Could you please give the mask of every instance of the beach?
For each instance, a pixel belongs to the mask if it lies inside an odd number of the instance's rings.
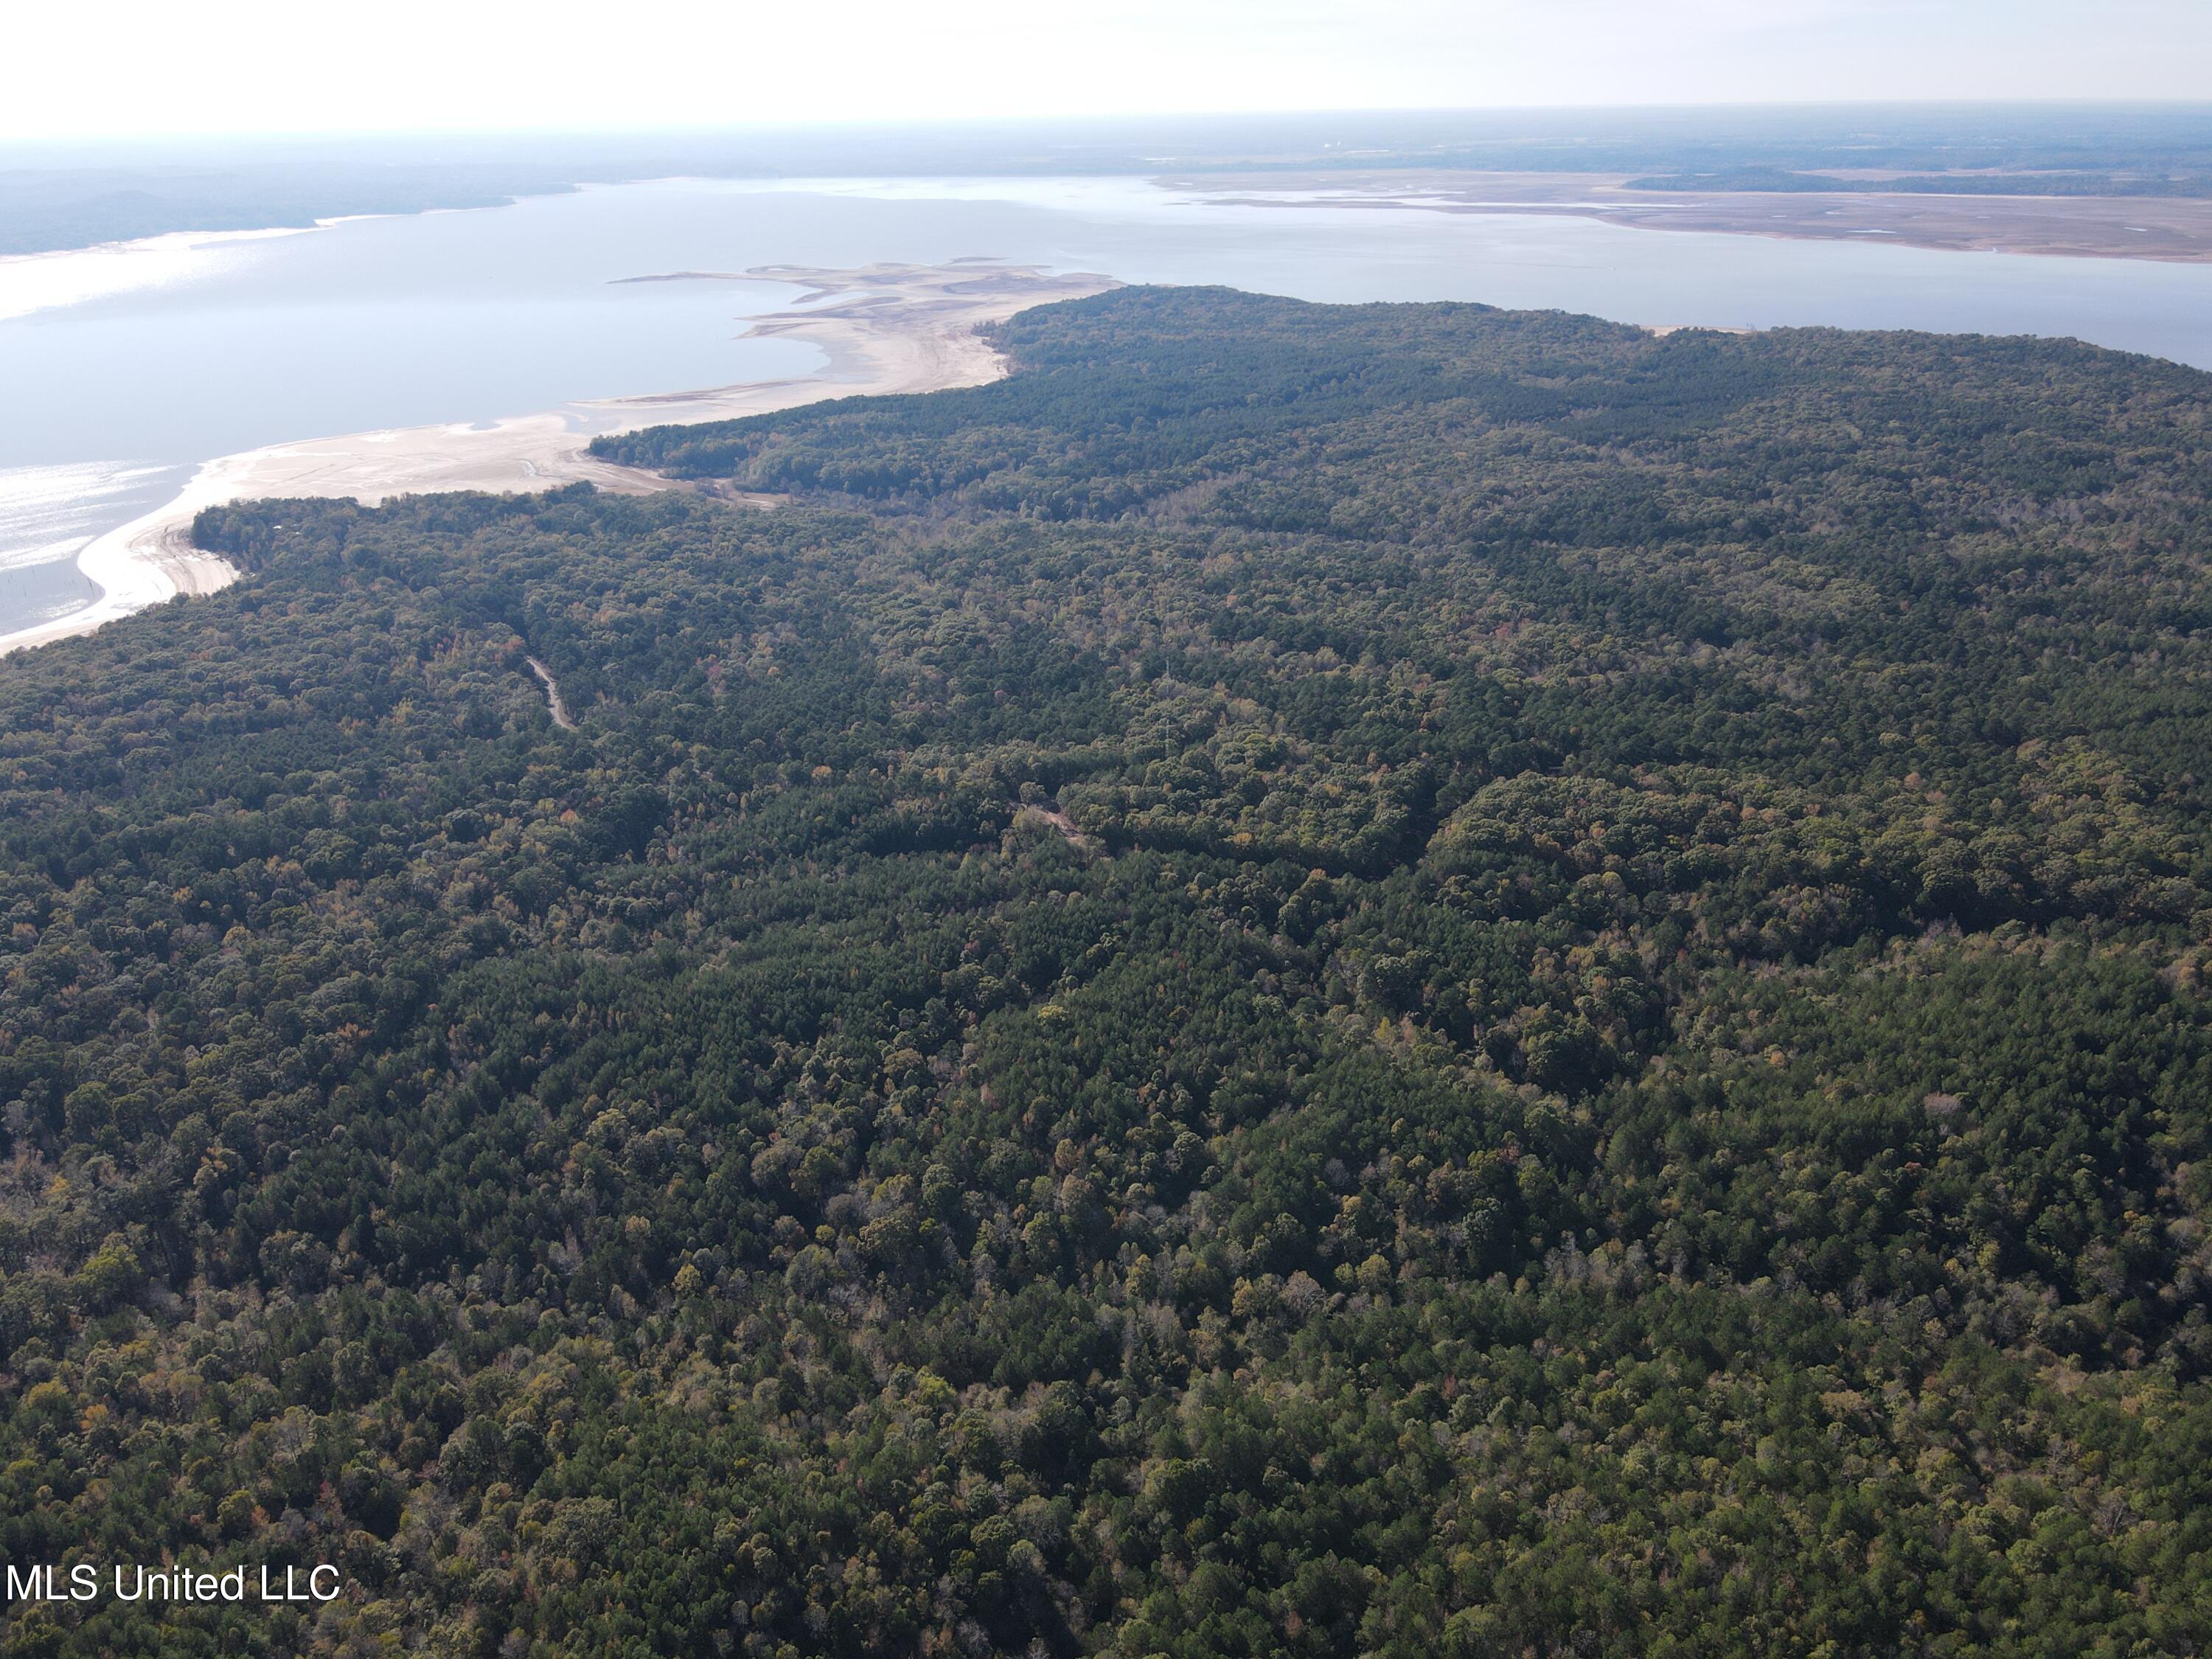
[[[1093,294],[1117,285],[1110,278],[975,258],[937,264],[875,264],[842,270],[777,264],[735,272],[677,271],[630,279],[653,283],[792,283],[806,291],[791,308],[756,320],[749,334],[801,339],[820,349],[830,361],[817,374],[636,398],[593,401],[491,422],[402,428],[266,446],[203,463],[175,500],[95,539],[78,557],[78,568],[103,590],[91,606],[0,637],[0,653],[78,635],[175,596],[216,592],[239,577],[228,562],[190,544],[191,520],[203,509],[237,500],[303,497],[353,498],[370,506],[397,495],[458,491],[531,492],[583,482],[616,493],[642,493],[680,486],[656,473],[600,462],[586,453],[592,436],[650,425],[709,422],[772,411],[829,398],[927,392],[986,383],[1004,374],[1004,363],[978,329],[1036,305]]]

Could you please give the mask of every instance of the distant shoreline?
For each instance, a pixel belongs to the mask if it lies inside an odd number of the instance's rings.
[[[64,617],[0,635],[0,655],[77,635],[174,597],[217,592],[240,575],[228,562],[191,545],[191,524],[201,509],[239,500],[308,496],[356,499],[368,506],[400,495],[477,491],[527,494],[582,481],[616,493],[642,494],[684,486],[655,473],[597,460],[585,451],[591,436],[646,425],[703,422],[772,411],[829,398],[920,392],[983,384],[1005,374],[1004,363],[977,329],[1035,305],[1087,295],[1120,285],[1111,277],[966,258],[939,265],[877,264],[850,270],[775,265],[739,273],[683,273],[688,279],[786,283],[803,288],[805,307],[758,319],[749,335],[802,339],[822,348],[830,361],[815,374],[689,392],[577,403],[566,409],[491,422],[396,428],[268,446],[203,463],[172,501],[96,538],[78,555],[78,568],[103,590],[94,604]]]
[[[1486,173],[1445,169],[1423,172],[1393,168],[1369,173],[1325,172],[1162,177],[1155,182],[1224,205],[1580,217],[1632,228],[1801,240],[1881,241],[1946,252],[1982,252],[2191,264],[2212,263],[2212,198],[2109,196],[2042,196],[1856,191],[1838,192],[1629,189],[1627,173]]]

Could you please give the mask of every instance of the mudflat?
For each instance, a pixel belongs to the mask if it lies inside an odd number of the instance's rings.
[[[1206,176],[1168,180],[1176,188],[1221,202],[1245,204],[1474,214],[1547,214],[1585,217],[1632,228],[1808,239],[1887,240],[1936,250],[2199,262],[2212,261],[2212,199],[2179,198],[1951,195],[1870,190],[1762,192],[1630,190],[1626,174],[1375,170],[1368,172]]]

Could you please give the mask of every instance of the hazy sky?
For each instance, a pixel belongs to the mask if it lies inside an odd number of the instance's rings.
[[[1308,109],[1927,98],[2203,98],[2212,94],[2212,0],[51,0],[10,8],[0,28],[0,139],[144,134],[718,126],[758,122]]]

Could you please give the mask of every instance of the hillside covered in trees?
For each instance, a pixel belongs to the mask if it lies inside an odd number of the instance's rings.
[[[838,1655],[2192,1654],[2212,1644],[2212,376],[2063,343],[1802,331],[1734,338],[1464,307],[1321,307],[1218,291],[1131,289],[1014,319],[1002,383],[604,441],[612,457],[789,497],[766,513],[690,493],[258,504],[204,515],[198,535],[250,571],[243,583],[0,666],[0,1560],[341,1565],[347,1592],[321,1608],[9,1606],[7,1654]],[[554,724],[530,657],[555,675],[576,729]]]

